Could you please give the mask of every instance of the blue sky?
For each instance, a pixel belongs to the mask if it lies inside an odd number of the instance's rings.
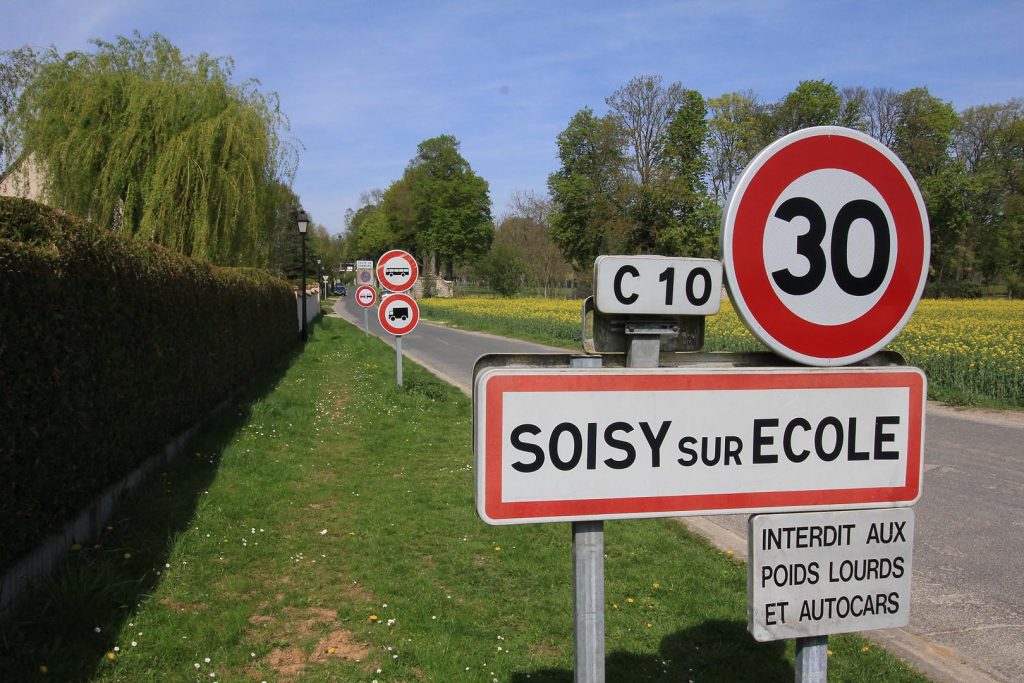
[[[925,87],[958,109],[1024,97],[1024,0],[944,2],[766,0],[761,2],[724,0],[608,2],[492,2],[288,1],[0,0],[0,48],[55,45],[59,50],[88,49],[89,38],[111,40],[120,35],[161,33],[185,52],[233,57],[236,79],[258,78],[264,91],[276,91],[302,149],[294,188],[315,220],[335,233],[343,231],[345,209],[358,207],[360,193],[398,180],[421,140],[445,133],[455,135],[474,170],[489,182],[495,218],[506,211],[509,198],[517,189],[545,193],[547,175],[557,168],[555,138],[576,111],[585,106],[604,112],[604,98],[636,75],[656,74],[712,97],[749,88],[764,100],[778,100],[804,79],[826,79],[840,86]]]

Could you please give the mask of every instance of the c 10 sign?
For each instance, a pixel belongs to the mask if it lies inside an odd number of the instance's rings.
[[[720,308],[723,266],[719,261],[709,259],[650,256],[600,256],[594,261],[595,308],[603,314],[709,315],[717,313]]]
[[[477,511],[486,523],[503,524],[765,511],[885,507],[914,502],[920,494],[925,376],[914,367],[829,369],[565,369],[509,368],[484,370],[477,375],[474,394]]]

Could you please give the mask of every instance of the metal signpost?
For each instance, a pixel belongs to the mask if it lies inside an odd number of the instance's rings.
[[[373,306],[377,300],[377,291],[373,286],[367,285],[360,285],[356,290],[354,296],[357,303],[364,311],[364,334],[369,334],[368,323],[369,308]]]
[[[388,251],[378,259],[375,272],[378,280],[389,292],[382,295],[378,313],[378,319],[382,327],[396,337],[396,377],[398,386],[402,386],[402,364],[401,337],[413,330],[418,322],[419,314],[418,306],[411,296],[402,293],[412,288],[418,277],[418,265],[410,253],[396,249]]]
[[[395,293],[383,300],[378,308],[378,320],[384,330],[394,335],[396,342],[396,380],[399,387],[403,386],[402,369],[402,336],[411,332],[418,323],[419,315],[418,306],[413,298],[407,294]]]
[[[745,324],[758,339],[784,357],[812,366],[844,365],[864,359],[884,347],[904,327],[919,302],[927,276],[930,253],[930,233],[923,197],[907,168],[890,149],[865,134],[845,128],[828,126],[804,129],[781,138],[756,155],[738,179],[723,213],[722,252],[730,295]],[[797,638],[798,680],[823,683],[827,677],[827,635]]]
[[[584,303],[582,333],[585,356],[542,355],[484,356],[475,364],[473,385],[476,507],[489,525],[566,521],[573,523],[576,682],[604,681],[603,520],[743,512],[762,513],[751,518],[750,629],[759,640],[797,637],[797,682],[824,683],[828,633],[906,624],[914,515],[908,508],[921,496],[926,377],[883,348],[906,323],[919,300],[927,271],[930,239],[922,197],[905,167],[886,147],[859,132],[835,127],[800,130],[770,145],[743,171],[723,215],[723,261],[651,256],[600,256],[595,263],[594,298]],[[723,279],[744,322],[775,354],[702,353],[704,317],[718,312]]]

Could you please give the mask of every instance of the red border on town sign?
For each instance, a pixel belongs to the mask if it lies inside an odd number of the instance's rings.
[[[844,506],[887,507],[913,503],[920,496],[923,435],[924,375],[918,369],[902,371],[803,372],[703,374],[627,374],[541,375],[521,374],[496,376],[486,381],[484,481],[485,500],[482,507],[488,518],[500,524],[514,520],[523,523],[545,520],[582,518],[603,519],[667,516],[678,514],[717,513],[723,511],[774,511],[798,509],[833,509]],[[508,392],[611,392],[709,390],[850,389],[894,387],[909,389],[906,477],[902,485],[890,487],[756,492],[521,502],[502,501],[503,397]]]

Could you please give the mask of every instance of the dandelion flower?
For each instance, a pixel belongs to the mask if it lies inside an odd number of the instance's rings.
[[[501,552],[501,550],[502,550],[500,546],[495,546],[495,551],[497,552]]]
[[[656,589],[660,588],[660,584],[659,582],[655,582],[652,584],[654,589]]]
[[[48,669],[47,665],[43,664],[39,666],[39,669],[40,673],[44,674],[44,675],[48,673]]]
[[[114,652],[107,652],[106,654],[106,658],[111,661],[113,661],[117,658]]]
[[[377,622],[379,617],[375,614],[371,614],[368,619],[368,621],[373,622]]]
[[[864,653],[868,653],[870,650],[871,649],[867,646],[865,646],[862,648],[862,652]]]
[[[629,596],[626,600],[626,601],[628,604],[632,604],[634,603],[634,599],[630,597]]]
[[[332,647],[328,647],[330,648],[327,648],[327,654],[332,655],[335,653],[336,649],[337,648]]]

